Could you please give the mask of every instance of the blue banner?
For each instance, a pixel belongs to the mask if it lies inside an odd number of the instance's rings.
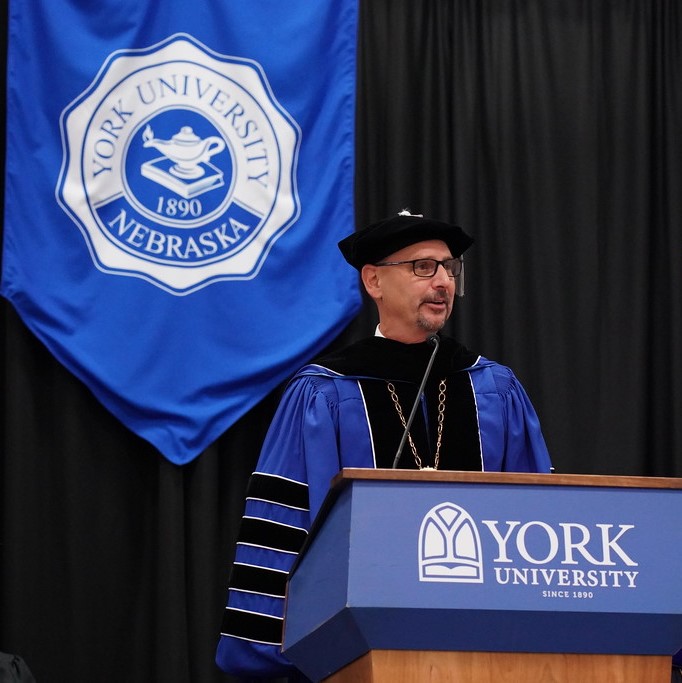
[[[127,426],[178,465],[190,461],[298,367],[331,341],[360,309],[356,273],[343,262],[335,243],[354,229],[353,196],[357,0],[206,0],[189,5],[181,0],[109,0],[88,5],[74,0],[11,0],[9,28],[5,230],[1,292],[60,362],[82,380],[103,404]]]

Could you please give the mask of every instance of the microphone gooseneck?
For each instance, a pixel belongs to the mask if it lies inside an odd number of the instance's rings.
[[[392,466],[393,470],[397,468],[413,421],[422,395],[437,353],[439,348],[440,340],[436,334],[432,334],[426,341],[434,347],[418,390],[417,395],[413,404],[411,412],[405,426]]]

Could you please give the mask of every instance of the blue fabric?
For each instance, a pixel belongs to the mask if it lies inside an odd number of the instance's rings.
[[[365,406],[357,377],[339,375],[319,365],[308,365],[300,370],[289,384],[266,437],[256,471],[307,484],[310,504],[309,512],[247,499],[244,516],[266,519],[308,530],[326,496],[332,478],[343,467],[376,467]],[[551,463],[537,416],[522,386],[509,368],[480,357],[474,366],[467,368],[475,395],[485,471],[550,472]],[[217,650],[216,661],[221,668],[233,674],[265,676],[285,675],[291,671],[291,663],[280,653],[281,645],[257,643],[222,634]],[[228,600],[230,608],[284,617],[284,600],[230,590]],[[297,555],[238,545],[235,561],[289,571]]]
[[[5,234],[1,291],[33,332],[127,427],[156,446],[172,463],[187,463],[283,380],[336,337],[361,307],[356,273],[345,265],[335,243],[353,230],[354,122],[357,0],[219,1],[190,4],[177,0],[106,0],[95,4],[68,0],[11,1],[9,26]]]

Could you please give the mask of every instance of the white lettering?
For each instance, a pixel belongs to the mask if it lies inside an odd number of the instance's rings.
[[[628,587],[630,588],[634,588],[636,587],[635,582],[635,580],[639,572],[635,571],[627,571],[627,570],[623,572],[628,580]]]
[[[590,533],[587,527],[581,524],[573,523],[559,523],[564,531],[564,558],[561,564],[578,564],[577,560],[573,559],[573,550],[578,551],[586,560],[592,564],[600,564],[598,560],[591,555],[585,547],[590,539]],[[581,532],[581,539],[577,541],[573,539],[572,530]]]
[[[546,523],[537,521],[533,521],[525,524],[520,528],[517,537],[517,548],[522,557],[528,561],[535,564],[545,564],[553,559],[557,555],[559,544],[556,532]],[[542,529],[546,532],[549,542],[549,550],[546,557],[539,559],[533,558],[527,550],[526,541],[526,533],[532,527],[538,527]]]
[[[535,585],[573,587],[636,588],[636,580],[639,572],[619,570],[591,570],[586,572],[576,569],[539,569],[532,567],[494,567],[495,579],[499,585]]]
[[[600,534],[593,539],[589,528],[583,524],[562,522],[557,525],[562,529],[560,534],[546,522],[534,520],[522,524],[516,520],[504,522],[507,529],[500,531],[502,523],[497,520],[480,520],[489,530],[497,545],[497,556],[493,561],[509,563],[513,561],[510,557],[511,549],[515,546],[519,556],[529,563],[540,565],[549,563],[562,553],[561,563],[565,565],[579,564],[578,555],[592,565],[616,565],[618,559],[629,566],[639,566],[622,548],[620,542],[626,532],[635,528],[634,525],[622,524],[618,526],[616,531],[613,524],[595,524]],[[538,554],[537,543],[529,545],[529,540],[532,535],[536,538],[539,531],[541,540],[548,542],[546,554]],[[601,548],[601,557],[587,549],[591,542]],[[596,576],[588,572],[587,581],[598,581]]]
[[[638,563],[632,560],[622,549],[617,542],[623,535],[627,531],[634,528],[634,525],[619,525],[620,531],[613,539],[609,539],[609,531],[614,526],[610,524],[597,524],[596,526],[600,528],[602,532],[602,543],[604,556],[602,564],[609,565],[616,564],[611,559],[610,551],[612,550],[620,557],[623,562],[629,566],[638,566]]]
[[[116,217],[108,222],[109,227],[114,235],[118,237],[131,246],[148,254],[186,261],[195,261],[227,250],[241,239],[242,235],[246,234],[250,231],[251,227],[238,221],[231,219],[210,231],[185,237],[171,234],[167,235],[153,228],[144,225],[133,219],[128,219],[126,212],[122,209]]]
[[[520,521],[507,521],[507,532],[503,537],[497,529],[498,522],[491,520],[482,520],[482,523],[486,525],[490,530],[494,538],[498,544],[498,555],[494,562],[512,562],[507,553],[507,543],[513,531],[520,523]]]

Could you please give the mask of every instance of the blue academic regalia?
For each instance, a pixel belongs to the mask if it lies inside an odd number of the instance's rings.
[[[394,453],[403,431],[385,385],[391,379],[402,393],[406,418],[432,350],[428,344],[407,345],[374,336],[299,371],[289,383],[267,434],[257,467],[250,480],[244,516],[238,540],[226,611],[216,658],[218,665],[233,675],[264,676],[288,676],[294,669],[280,652],[286,576],[329,489],[330,480],[343,468],[391,467],[386,455]],[[456,433],[444,444],[443,469],[469,469],[491,471],[550,472],[550,459],[535,410],[522,386],[509,368],[475,355],[451,339],[443,338],[432,371],[431,394],[442,377],[447,377],[449,396],[445,409],[447,418],[460,421],[443,433],[462,431],[467,452],[447,462],[452,451],[461,451]],[[429,451],[429,411],[434,424],[435,402],[423,408],[423,438],[419,446],[421,454]],[[408,445],[399,467],[415,467]],[[382,441],[391,442],[382,451]],[[415,435],[420,429],[415,419]]]

